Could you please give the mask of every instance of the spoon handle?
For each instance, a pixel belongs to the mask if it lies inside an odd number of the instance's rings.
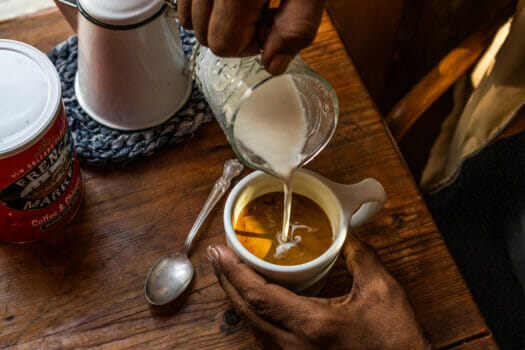
[[[187,237],[181,252],[188,253],[189,249],[201,226],[218,201],[224,194],[231,185],[231,180],[240,175],[244,167],[240,161],[236,159],[230,159],[225,162],[223,173],[221,177],[216,181],[211,192],[208,197],[191,230]]]

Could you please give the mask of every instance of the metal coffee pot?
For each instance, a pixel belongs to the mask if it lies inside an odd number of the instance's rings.
[[[171,1],[163,0],[54,0],[62,13],[78,35],[79,50],[78,55],[78,69],[75,81],[75,92],[81,107],[93,118],[106,126],[123,130],[133,130],[151,127],[159,124],[170,118],[187,100],[191,92],[192,83],[183,50],[175,17],[175,6]]]

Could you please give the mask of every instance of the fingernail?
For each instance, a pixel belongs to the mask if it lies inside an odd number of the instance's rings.
[[[206,251],[206,255],[211,264],[214,271],[217,275],[218,272],[216,264],[218,263],[219,259],[219,254],[216,248],[210,245],[210,246],[207,247]]]
[[[291,55],[280,54],[275,56],[268,66],[268,70],[271,74],[275,75],[279,75],[283,73],[285,71],[289,64],[292,60],[294,56],[292,55]]]
[[[206,254],[209,261],[213,263],[214,261],[219,259],[219,254],[217,250],[214,246],[209,245],[206,250]]]

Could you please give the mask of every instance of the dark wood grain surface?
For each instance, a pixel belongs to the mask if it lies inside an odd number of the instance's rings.
[[[251,349],[255,347],[254,338],[243,322],[232,316],[230,305],[211,270],[203,253],[208,244],[225,242],[222,224],[222,200],[205,224],[191,254],[196,274],[189,291],[174,303],[165,307],[150,307],[143,296],[143,279],[153,262],[161,256],[178,250],[205,200],[216,178],[220,176],[224,160],[234,156],[217,123],[210,123],[180,144],[163,150],[131,165],[106,168],[84,168],[86,196],[83,206],[75,220],[64,232],[40,243],[26,246],[0,245],[0,347],[40,349],[47,348],[163,348],[192,349]],[[331,83],[339,96],[341,111],[339,125],[331,143],[308,167],[338,182],[351,183],[372,176],[384,184],[388,197],[385,208],[375,219],[357,232],[358,236],[376,249],[384,262],[403,286],[428,337],[436,348],[497,348],[491,334],[479,312],[382,120],[366,92],[329,19],[325,16],[314,44],[302,52],[302,57]],[[25,41],[46,52],[73,33],[56,10],[0,24],[0,37]],[[323,295],[341,294],[350,290],[350,278],[339,262],[329,276]]]

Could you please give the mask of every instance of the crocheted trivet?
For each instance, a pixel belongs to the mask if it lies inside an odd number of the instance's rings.
[[[61,80],[63,98],[70,127],[79,159],[82,163],[104,165],[110,162],[129,162],[141,156],[150,154],[161,147],[174,144],[182,140],[184,136],[192,133],[203,124],[212,120],[212,112],[198,88],[193,84],[192,92],[188,101],[171,119],[156,127],[135,131],[123,131],[109,128],[92,119],[79,105],[75,94],[74,85],[75,76],[77,69],[77,54],[78,50],[77,37],[73,36],[66,41],[60,44],[47,54],[57,69]],[[187,31],[179,27],[185,55],[189,56],[196,41],[193,31]]]

